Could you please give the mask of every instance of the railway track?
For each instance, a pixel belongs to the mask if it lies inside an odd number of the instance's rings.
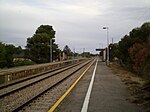
[[[80,64],[84,62],[85,61],[81,61],[81,62],[71,65],[68,65],[63,67],[57,68],[53,70],[51,70],[37,74],[33,75],[23,78],[20,79],[9,83],[7,84],[1,85],[0,88],[1,89],[0,92],[0,98],[12,93],[20,89],[35,83],[41,80],[43,80],[47,78],[62,72],[63,71],[67,70]],[[50,73],[52,74],[47,74]]]
[[[86,60],[83,60],[77,63],[69,64],[53,69],[38,73],[39,74],[29,75],[25,77],[21,77],[23,78],[17,79],[9,82],[3,83],[5,84],[0,84],[0,89],[2,89],[9,86],[22,82],[33,78],[37,77],[41,75],[55,71],[63,68],[70,67],[68,66],[79,64],[81,62],[82,63]],[[26,66],[25,69],[27,68]],[[41,64],[40,66],[42,66]],[[39,67],[38,65],[37,67]],[[19,70],[18,68],[17,70]],[[43,63],[43,65],[44,65],[44,64]],[[30,67],[30,66],[29,65],[29,67]],[[23,67],[22,66],[22,68],[23,68]],[[31,68],[32,68],[32,67],[31,66]],[[15,70],[16,70],[16,69],[15,68]],[[12,69],[12,71],[13,71],[13,70]]]
[[[58,92],[52,92],[55,91],[62,91],[62,89],[61,88],[65,87],[65,85],[69,85],[78,75],[73,75],[80,71],[82,71],[86,66],[94,60],[90,60],[85,62],[79,63],[74,65],[59,69],[49,73],[49,72],[44,73],[35,77],[30,78],[30,79],[15,83],[14,84],[3,87],[0,91],[0,104],[1,108],[0,111],[5,112],[10,112],[15,111],[13,112],[20,111],[35,111],[35,112],[39,111],[39,108],[38,110],[36,109],[40,104],[40,112],[45,111],[50,108],[55,101],[51,100],[53,99],[54,97],[55,100],[59,97],[55,97],[55,99],[54,96],[58,96],[56,95],[60,93]],[[71,80],[63,86],[62,85],[60,89],[60,85],[67,81],[65,80],[69,80],[69,79]],[[40,101],[40,103],[35,103],[38,101]],[[71,79],[69,78],[73,77],[75,78]],[[43,107],[41,107],[42,104]],[[56,90],[54,89],[57,88]],[[65,90],[64,88],[63,91]],[[32,105],[32,109],[31,107]]]

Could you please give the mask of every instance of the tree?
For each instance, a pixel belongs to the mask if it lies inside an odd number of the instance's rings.
[[[6,61],[5,54],[6,56],[5,44],[4,45],[1,41],[0,44],[0,68],[1,68],[5,67],[7,63]]]
[[[117,50],[117,56],[119,59],[122,65],[129,69],[130,70],[135,72],[139,74],[147,74],[149,72],[150,66],[150,58],[149,60],[150,54],[150,22],[146,22],[148,23],[144,23],[141,27],[134,28],[131,32],[130,30],[129,35],[125,35],[119,42],[117,49],[115,49],[115,53]]]
[[[27,39],[27,45],[26,47],[28,51],[28,54],[31,59],[32,60],[37,63],[43,63],[50,62],[51,55],[50,54],[50,48],[52,43],[52,45],[53,51],[57,52],[58,46],[53,42],[55,42],[54,37],[55,39],[55,32],[52,27],[53,26],[47,25],[40,25],[42,26],[38,27],[35,33],[32,37]]]
[[[131,58],[133,62],[133,70],[139,74],[144,74],[142,73],[145,65],[144,64],[150,52],[150,49],[146,44],[142,43],[136,43],[131,47],[129,49],[129,53]]]
[[[128,50],[133,44],[135,42],[129,37],[131,36],[125,35],[121,40],[118,45],[118,51],[119,49],[118,55],[119,53],[118,57],[120,61],[121,65],[123,65],[123,66],[128,68],[129,69],[130,69],[132,65],[131,66],[132,62],[132,61],[129,55]]]
[[[0,44],[0,68],[9,67],[13,67],[13,55],[15,52],[15,46],[13,45],[8,45],[1,43]]]
[[[66,45],[63,50],[63,51],[67,57],[65,58],[69,59],[67,58],[73,55],[74,54],[70,51],[72,50],[67,46],[69,45]]]
[[[6,56],[7,66],[8,67],[13,67],[14,66],[13,63],[13,55],[15,52],[15,46],[13,45],[6,45],[5,47],[6,53],[5,58]]]
[[[63,52],[67,54],[68,56],[71,52],[71,49],[67,46],[69,45],[66,45],[63,50]]]
[[[48,35],[44,33],[45,34],[40,33],[42,34],[37,34],[33,35],[33,36],[32,38],[28,38],[27,43],[27,49],[29,50],[29,54],[30,56],[28,57],[32,58],[30,59],[37,63],[40,63],[49,62],[50,58],[48,57],[50,56],[49,53],[50,53],[49,49],[50,49],[48,45],[50,45],[49,40],[49,39]]]
[[[131,51],[130,47],[131,49],[135,43],[143,43],[148,44],[150,39],[149,40],[150,32],[150,22],[146,22],[148,23],[144,23],[141,27],[134,28],[131,32],[130,30],[129,35],[125,35],[121,40],[118,45],[118,51],[119,49],[118,55],[119,53],[118,57],[122,65],[126,67],[131,70],[132,70],[134,63],[134,61],[131,56],[132,53],[128,51]],[[134,48],[134,50],[137,49],[139,48]]]
[[[39,27],[38,28],[35,33],[36,34],[41,34],[42,33],[43,34],[44,33],[48,35],[50,39],[56,38],[55,37],[55,32],[52,27],[53,26],[47,25],[42,25]]]
[[[143,43],[141,42],[146,43],[148,42],[148,37],[150,34],[150,22],[145,22],[147,23],[144,23],[141,27],[135,28],[129,33],[129,37],[133,39],[132,40],[136,43],[136,42],[139,43]]]
[[[112,44],[112,42],[109,46],[109,53],[110,51],[109,56],[109,60],[112,61],[116,58],[119,57],[118,52],[119,52],[118,48],[118,44],[116,43]]]

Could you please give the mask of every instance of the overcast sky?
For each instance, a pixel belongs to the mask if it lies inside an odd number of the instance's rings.
[[[26,46],[26,42],[27,38],[32,36],[37,28],[41,25],[52,25],[54,30],[56,31],[56,42],[62,50],[64,46],[67,45],[73,50],[75,48],[76,52],[82,52],[85,47],[85,51],[95,53],[95,49],[101,47],[106,47],[106,30],[101,29],[104,25],[109,27],[109,38],[111,43],[113,37],[114,42],[118,42],[124,35],[129,33],[132,29],[136,27],[140,27],[144,22],[150,21],[150,0],[0,0],[0,41],[6,43],[11,43],[17,46],[22,46],[22,47]]]

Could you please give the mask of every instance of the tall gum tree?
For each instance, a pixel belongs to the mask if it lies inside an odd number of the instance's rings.
[[[52,26],[48,25],[41,25],[40,28],[39,26],[35,32],[35,34],[31,37],[27,38],[27,45],[26,47],[28,51],[28,54],[31,60],[37,63],[45,63],[50,62],[51,56],[53,56],[49,53],[51,53],[50,51],[51,43],[52,45],[53,51],[57,52],[58,50],[58,45],[54,43],[55,41],[55,33],[56,33],[53,28]]]

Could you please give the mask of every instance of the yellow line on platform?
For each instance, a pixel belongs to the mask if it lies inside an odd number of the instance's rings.
[[[80,76],[71,86],[65,93],[62,97],[61,95],[61,98],[52,106],[48,112],[53,112],[62,101],[71,91],[75,86],[78,82],[88,70],[93,64],[95,61],[93,61],[86,69]]]

